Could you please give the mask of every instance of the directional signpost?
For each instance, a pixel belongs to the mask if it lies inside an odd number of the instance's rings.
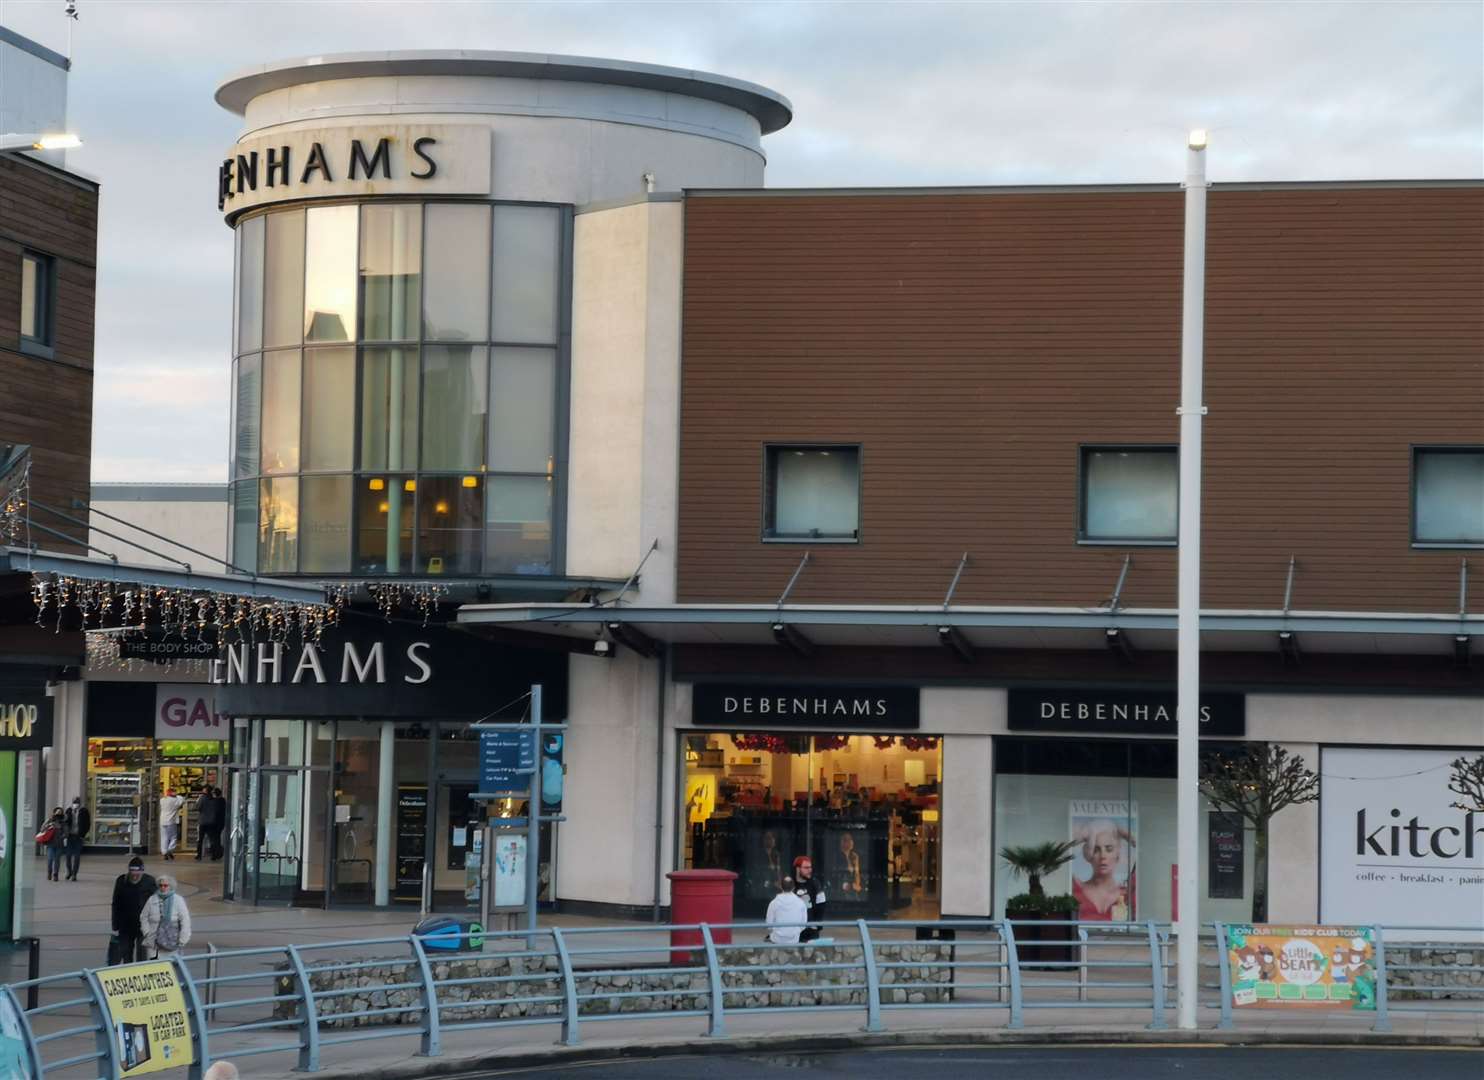
[[[530,693],[530,722],[498,723],[477,722],[471,726],[480,732],[480,791],[473,797],[487,801],[516,794],[527,796],[527,812],[524,818],[504,819],[500,828],[518,828],[524,825],[526,831],[525,884],[526,928],[536,930],[540,864],[540,824],[564,821],[562,814],[543,814],[541,754],[537,750],[554,737],[559,745],[565,739],[566,723],[544,723],[542,719],[542,685],[533,683]],[[487,838],[482,847],[484,866],[481,873],[481,914],[484,925],[488,926],[493,887],[491,870],[495,854],[495,826],[487,824]],[[528,939],[528,947],[534,947],[534,939]]]

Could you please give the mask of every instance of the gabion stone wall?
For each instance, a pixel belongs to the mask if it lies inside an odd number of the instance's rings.
[[[727,1010],[798,1005],[866,1005],[861,946],[821,947],[731,948],[718,945],[720,966],[739,969],[722,973]],[[521,953],[486,955],[472,954],[430,960],[443,1022],[561,1015],[563,990],[556,956],[528,956]],[[309,965],[310,984],[317,994],[331,991],[332,996],[315,998],[322,1027],[341,1028],[421,1023],[421,992],[416,965],[397,957],[354,960],[367,965],[347,972]],[[687,969],[638,968],[597,974],[576,970],[579,1016],[653,1012],[704,1011],[711,1007],[703,953],[695,952]],[[892,944],[876,946],[877,963],[906,963],[914,966],[880,970],[882,1003],[938,1003],[952,1000],[953,945],[936,943]],[[275,1005],[274,1019],[290,1019],[296,1015],[296,1003],[282,1000]],[[277,994],[294,993],[293,977],[282,973],[277,980]],[[408,1010],[373,1016],[339,1016],[379,1009]]]
[[[1410,947],[1388,943],[1386,947],[1387,980],[1388,998],[1396,1000],[1436,1000],[1457,999],[1484,1003],[1484,949],[1484,945],[1434,945]],[[1405,967],[1415,965],[1425,970],[1398,970],[1398,965]],[[1414,989],[1423,987],[1436,989],[1425,991]]]

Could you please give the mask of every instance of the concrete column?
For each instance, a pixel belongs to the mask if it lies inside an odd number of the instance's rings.
[[[394,819],[395,771],[395,723],[386,722],[381,725],[380,736],[374,866],[374,903],[379,906],[389,904],[392,868],[392,824]]]
[[[943,774],[940,781],[941,829],[941,916],[987,917],[991,915],[992,848],[990,827],[993,803],[993,769],[992,740],[989,736],[953,735],[945,737],[942,755]]]
[[[1317,801],[1290,807],[1275,816],[1269,823],[1268,916],[1271,923],[1313,923],[1319,919],[1319,828],[1320,824],[1319,805]],[[1319,767],[1319,747],[1311,743],[1283,743],[1289,753],[1303,758],[1305,766],[1316,771]]]

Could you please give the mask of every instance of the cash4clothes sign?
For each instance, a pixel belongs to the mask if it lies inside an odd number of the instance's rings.
[[[1375,1010],[1375,930],[1368,926],[1306,926],[1238,925],[1227,927],[1227,953],[1234,1006],[1240,1007]]]
[[[195,1054],[183,989],[176,966],[167,960],[114,967],[96,971],[95,976],[102,992],[117,1050],[121,1077],[130,1077],[194,1064]]]

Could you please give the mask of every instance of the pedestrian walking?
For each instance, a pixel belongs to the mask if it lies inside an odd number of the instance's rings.
[[[210,789],[201,821],[201,830],[206,836],[211,858],[215,862],[223,857],[222,835],[226,824],[227,803],[219,786]]]
[[[76,795],[65,813],[64,842],[66,875],[68,880],[77,881],[83,847],[91,831],[91,814],[87,807],[83,805],[81,797]]]
[[[110,963],[130,963],[140,959],[143,934],[140,919],[146,903],[156,892],[156,880],[144,872],[143,860],[137,855],[129,859],[126,872],[116,878],[111,903],[111,916],[112,932],[117,941],[117,950],[110,949]]]
[[[66,841],[66,822],[63,807],[56,807],[37,836],[36,840],[45,846],[47,858],[47,880],[58,881]]]
[[[766,915],[766,922],[770,928],[768,940],[776,944],[797,944],[807,921],[808,905],[794,890],[794,880],[789,877],[783,877],[780,890],[770,903]]]
[[[209,786],[203,788],[193,808],[197,822],[197,831],[198,835],[194,861],[202,861],[204,851],[207,849],[208,839],[206,828],[212,794],[212,790]]]
[[[827,897],[822,884],[814,877],[812,859],[809,855],[798,855],[794,861],[795,893],[808,905],[808,916],[811,924],[801,933],[799,940],[803,942],[812,941],[820,936]]]
[[[157,880],[155,893],[145,903],[140,918],[144,954],[147,959],[168,960],[177,955],[190,941],[192,930],[190,914],[184,898],[177,895],[175,879],[162,873]]]
[[[159,803],[160,816],[159,820],[161,851],[165,860],[172,861],[179,842],[182,810],[185,802],[184,798],[176,794],[173,788],[168,788]]]

